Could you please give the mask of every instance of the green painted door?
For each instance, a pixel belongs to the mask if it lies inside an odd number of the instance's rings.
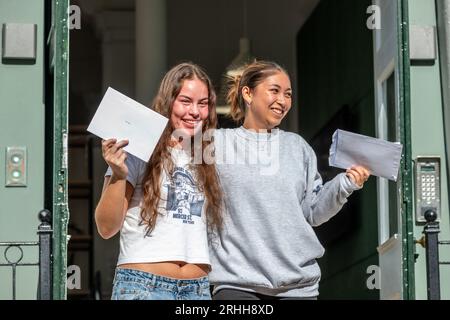
[[[377,179],[378,197],[378,221],[380,277],[380,299],[414,299],[414,267],[411,210],[412,193],[411,174],[410,106],[409,79],[408,10],[406,0],[387,1],[383,0],[375,0],[374,5],[381,23],[374,31],[374,59],[376,130],[378,138],[403,143],[403,153],[402,162],[397,182],[388,181],[384,179]]]
[[[49,176],[46,187],[48,206],[52,208],[53,216],[53,299],[66,299],[67,255],[67,230],[69,214],[68,207],[67,173],[68,111],[69,31],[69,0],[51,0],[51,21],[48,39],[48,65],[49,79],[48,83],[52,98],[52,112],[50,116],[52,120],[51,128],[47,127],[47,132],[52,135],[47,137],[47,142],[52,142],[47,145],[47,159],[52,159],[52,172]]]
[[[64,299],[66,295],[66,259],[68,210],[67,205],[67,109],[68,53],[69,38],[68,27],[68,0],[0,0],[0,43],[1,47],[0,74],[0,201],[2,205],[0,212],[0,242],[37,242],[38,212],[45,208],[53,212],[53,299]],[[0,247],[0,299],[11,299],[13,295],[13,274],[10,266],[5,262],[14,262],[22,258],[21,263],[35,263],[39,257],[37,247],[23,247],[23,258],[19,248],[7,249],[6,259],[4,247]],[[18,267],[15,277],[17,299],[36,299],[39,273],[37,266]],[[18,149],[21,153],[20,170],[13,170],[14,154]],[[13,179],[14,171],[19,179],[19,183]],[[16,150],[10,155],[7,150]]]

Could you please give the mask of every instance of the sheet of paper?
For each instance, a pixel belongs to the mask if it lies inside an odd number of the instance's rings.
[[[111,88],[108,88],[87,130],[100,138],[105,139],[115,138],[119,141],[125,139],[129,140],[129,144],[123,149],[126,151],[146,162],[150,159],[152,153],[161,135],[167,124],[168,119],[158,113]]]
[[[365,167],[370,170],[371,174],[377,176],[387,178],[396,182],[399,170],[402,151],[402,145],[399,143],[395,143],[338,129],[333,135],[332,142],[330,149],[329,162],[330,166],[347,169],[354,165],[360,165]]]

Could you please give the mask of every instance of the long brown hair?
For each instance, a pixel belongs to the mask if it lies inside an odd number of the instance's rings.
[[[283,72],[288,74],[284,68],[274,62],[268,61],[254,61],[243,68],[243,71],[239,74],[228,78],[228,84],[229,88],[227,96],[227,100],[231,107],[230,110],[230,115],[233,120],[240,123],[245,119],[246,106],[242,94],[243,87],[248,87],[252,90],[267,78],[279,72]]]
[[[207,119],[203,122],[202,133],[209,129],[215,129],[217,124],[216,103],[216,95],[211,81],[205,72],[199,66],[192,63],[182,63],[177,65],[167,72],[160,85],[159,90],[152,104],[152,109],[170,119],[174,102],[180,92],[185,80],[190,80],[197,79],[201,81],[207,86],[209,97],[209,114]],[[143,182],[144,188],[143,205],[141,211],[142,223],[147,224],[147,236],[154,230],[159,212],[158,205],[161,199],[161,174],[164,169],[170,177],[174,167],[169,149],[170,143],[174,129],[170,120],[169,121],[148,163],[146,173]],[[207,164],[204,160],[199,164],[193,164],[199,189],[204,192],[206,198],[205,209],[208,232],[210,234],[215,231],[219,231],[222,224],[222,193],[217,172],[214,164]],[[207,141],[202,141],[202,156],[204,151],[211,142]]]

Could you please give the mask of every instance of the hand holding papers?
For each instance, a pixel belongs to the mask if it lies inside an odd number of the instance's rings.
[[[161,135],[167,124],[168,119],[154,111],[109,87],[97,110],[87,130],[92,133],[105,140],[115,138],[119,141],[125,139],[129,140],[129,144],[123,149],[146,162],[148,162],[155,147],[159,140]]]
[[[394,143],[383,140],[349,132],[338,129],[333,135],[330,151],[329,162],[330,166],[347,169],[354,165],[361,165],[368,169],[372,175],[386,178],[390,180],[396,181],[399,169],[402,150],[402,145],[399,143]]]

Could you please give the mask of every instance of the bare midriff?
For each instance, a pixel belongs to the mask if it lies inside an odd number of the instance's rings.
[[[135,263],[125,264],[119,265],[119,268],[137,270],[146,272],[166,277],[178,279],[192,279],[207,276],[211,266],[204,264],[191,264],[181,261],[166,261],[168,262],[146,263]]]

